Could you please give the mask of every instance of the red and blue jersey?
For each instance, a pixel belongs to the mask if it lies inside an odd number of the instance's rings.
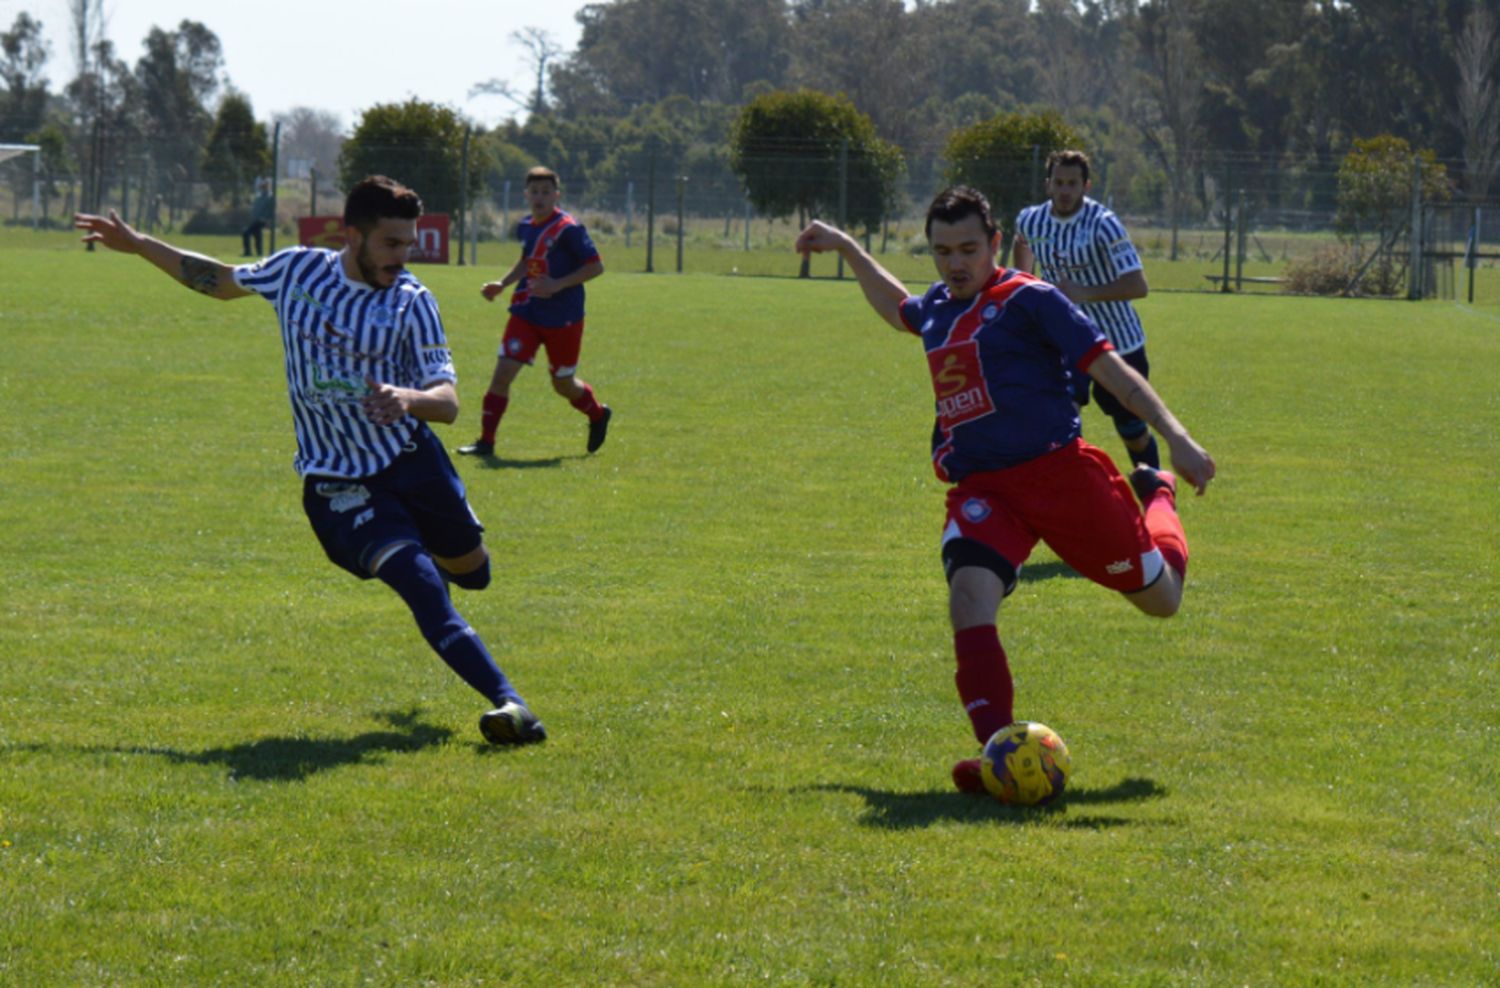
[[[904,325],[924,343],[936,399],[936,420],[933,437],[933,466],[940,480],[955,482],[972,473],[1005,469],[1060,449],[1081,435],[1081,424],[1073,396],[1076,380],[1099,354],[1113,347],[1098,326],[1056,287],[1020,272],[1000,268],[973,299],[955,300],[942,282],[935,283],[923,296],[907,298],[899,308]]]
[[[537,326],[553,328],[572,324],[583,320],[585,293],[582,284],[569,287],[548,298],[533,297],[529,290],[532,278],[543,276],[557,279],[565,277],[592,262],[600,260],[599,252],[583,225],[568,213],[558,210],[539,223],[529,216],[518,223],[517,234],[522,243],[526,274],[518,283],[508,310]]]

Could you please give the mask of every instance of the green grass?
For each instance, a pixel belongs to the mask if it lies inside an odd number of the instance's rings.
[[[931,395],[916,348],[866,313],[852,283],[614,272],[592,287],[583,374],[618,412],[607,448],[583,458],[584,423],[532,371],[520,380],[501,435],[503,468],[460,463],[495,557],[496,585],[459,601],[554,734],[544,747],[487,751],[474,728],[483,704],[430,653],[395,598],[328,565],[301,517],[274,318],[257,299],[224,305],[194,296],[133,259],[61,249],[62,243],[0,249],[0,397],[9,409],[0,497],[0,985],[708,984],[1477,985],[1500,970],[1500,702],[1496,702],[1500,416],[1500,328],[1482,307],[1157,293],[1143,303],[1159,389],[1220,462],[1221,480],[1182,508],[1193,551],[1190,596],[1177,619],[1154,622],[1038,551],[1000,617],[1024,716],[1049,722],[1071,743],[1076,776],[1059,810],[1023,813],[949,791],[948,765],[973,750],[956,700],[937,546],[943,490],[926,465]],[[420,270],[441,302],[462,377],[463,420],[439,433],[452,446],[472,438],[502,316],[477,295],[485,266]],[[1113,453],[1102,417],[1090,409],[1085,430]]]

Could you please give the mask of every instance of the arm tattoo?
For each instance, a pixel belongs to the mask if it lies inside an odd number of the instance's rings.
[[[187,287],[205,294],[212,294],[218,289],[218,264],[205,258],[186,256],[181,259],[181,280]]]

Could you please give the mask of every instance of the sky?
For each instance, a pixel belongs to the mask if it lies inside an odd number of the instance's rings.
[[[143,53],[143,40],[153,26],[172,31],[182,19],[198,20],[219,36],[228,81],[249,97],[257,118],[266,121],[299,105],[335,112],[347,132],[366,108],[378,103],[402,102],[411,97],[450,105],[480,124],[491,126],[517,114],[514,104],[500,96],[468,96],[474,85],[499,77],[523,95],[535,87],[523,49],[510,40],[512,32],[529,27],[543,28],[568,54],[576,47],[581,30],[573,15],[587,0],[359,0],[265,0],[208,4],[183,0],[103,0],[106,30],[119,58],[132,67]],[[70,40],[72,26],[69,0],[0,0],[0,30],[8,30],[22,10],[41,21],[52,48],[45,73],[57,93],[76,73]]]

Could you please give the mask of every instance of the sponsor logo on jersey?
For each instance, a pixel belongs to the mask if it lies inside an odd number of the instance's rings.
[[[937,411],[942,427],[946,430],[992,413],[995,408],[982,372],[977,341],[968,342],[937,348],[927,354],[937,402]]]
[[[312,364],[312,380],[308,386],[302,389],[303,399],[310,404],[348,404],[360,401],[369,390],[363,378],[343,377],[316,364]]]

